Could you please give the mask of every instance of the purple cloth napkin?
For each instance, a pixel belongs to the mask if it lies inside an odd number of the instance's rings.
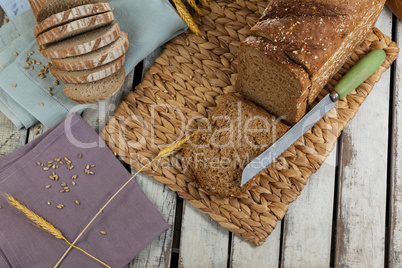
[[[58,228],[71,243],[103,205],[131,176],[96,133],[78,114],[72,114],[56,126],[25,146],[0,159],[0,193],[6,193],[11,195]],[[109,205],[84,234],[76,245],[112,267],[122,267],[132,260],[137,254],[159,235],[168,229],[168,225],[144,194],[134,179]],[[23,214],[8,204],[4,197],[0,195],[0,263],[0,267],[53,267],[69,246],[65,242],[56,238],[32,224]],[[102,267],[102,265],[73,248],[59,267]],[[43,170],[48,166],[48,161],[62,158],[63,165],[54,162],[56,169]],[[63,181],[68,184],[69,192],[60,193]],[[89,168],[95,174],[91,175],[84,172],[87,165],[96,165]],[[59,177],[58,182],[49,178],[54,171]],[[71,161],[72,169],[68,169],[65,156]],[[57,209],[57,204],[64,204],[64,209]],[[73,180],[72,175],[78,175],[77,179]],[[45,185],[51,185],[51,189],[46,189]],[[37,162],[43,163],[43,167],[38,165]],[[80,201],[79,205],[75,204],[75,200]],[[82,158],[77,157],[82,153]],[[102,230],[107,234],[101,234]]]

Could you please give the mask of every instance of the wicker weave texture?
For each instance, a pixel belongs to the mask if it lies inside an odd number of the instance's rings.
[[[209,7],[202,7],[204,17],[196,17],[196,21],[200,28],[200,36],[187,32],[171,41],[146,74],[141,84],[121,104],[101,134],[108,146],[126,162],[138,170],[158,154],[163,148],[188,135],[197,128],[198,124],[209,115],[219,102],[224,94],[235,91],[234,86],[236,78],[237,64],[236,56],[240,42],[245,39],[250,28],[256,22],[267,5],[267,1],[252,0],[248,1],[239,0],[233,1],[218,0],[211,2]],[[338,137],[347,124],[354,116],[374,85],[397,57],[399,50],[396,44],[378,30],[374,29],[322,92],[319,98],[329,91],[352,66],[372,49],[381,48],[387,52],[387,59],[379,69],[362,85],[342,100],[310,130],[259,175],[250,190],[236,198],[221,199],[207,194],[197,186],[192,173],[182,165],[180,155],[160,161],[144,172],[170,188],[201,211],[208,214],[222,226],[258,246],[263,244],[276,225],[284,216],[290,203],[296,200],[311,175],[318,170],[334,147]]]

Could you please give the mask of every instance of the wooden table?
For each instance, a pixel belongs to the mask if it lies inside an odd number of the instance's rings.
[[[170,225],[170,229],[145,249],[127,266],[129,267],[330,267],[343,266],[350,267],[402,267],[402,126],[402,100],[399,96],[402,85],[402,60],[397,60],[392,69],[385,73],[363,105],[355,118],[348,126],[339,139],[337,147],[318,172],[311,177],[308,184],[297,201],[290,205],[289,211],[263,246],[256,248],[241,238],[232,234],[183,200],[165,186],[144,175],[138,176],[138,181],[146,194],[159,210]],[[98,132],[106,123],[121,100],[129,92],[141,81],[142,76],[163,49],[159,48],[150,55],[131,72],[119,94],[110,99],[97,103],[83,113],[83,118]],[[37,137],[47,129],[43,125],[37,124],[29,129],[17,130],[5,116],[0,113],[0,156],[6,155]],[[402,22],[395,19],[387,8],[383,12],[377,25],[385,34],[391,36],[396,41],[402,41]],[[3,21],[4,14],[0,9],[0,21]]]

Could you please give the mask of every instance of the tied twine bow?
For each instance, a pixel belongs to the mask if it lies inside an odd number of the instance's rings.
[[[20,211],[40,228],[46,231],[51,234],[55,237],[59,239],[63,240],[70,245],[70,246],[59,260],[54,267],[58,267],[63,260],[72,248],[76,248],[88,256],[97,261],[103,265],[110,268],[110,266],[80,248],[75,246],[75,245],[79,239],[94,221],[103,211],[108,205],[129,183],[143,170],[149,166],[158,159],[168,157],[172,155],[181,150],[184,146],[197,132],[196,132],[191,135],[169,146],[164,149],[154,158],[140,169],[118,190],[105,204],[98,212],[81,232],[74,241],[71,243],[62,235],[61,231],[57,229],[50,223],[31,210],[13,197],[7,194],[4,195],[8,202],[14,207]]]

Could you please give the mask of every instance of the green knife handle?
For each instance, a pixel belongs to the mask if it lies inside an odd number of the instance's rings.
[[[384,50],[380,49],[376,49],[371,52],[362,59],[355,65],[351,69],[347,74],[345,74],[335,87],[334,90],[339,94],[340,98],[343,98],[356,88],[372,75],[382,64],[386,58],[386,54]]]

